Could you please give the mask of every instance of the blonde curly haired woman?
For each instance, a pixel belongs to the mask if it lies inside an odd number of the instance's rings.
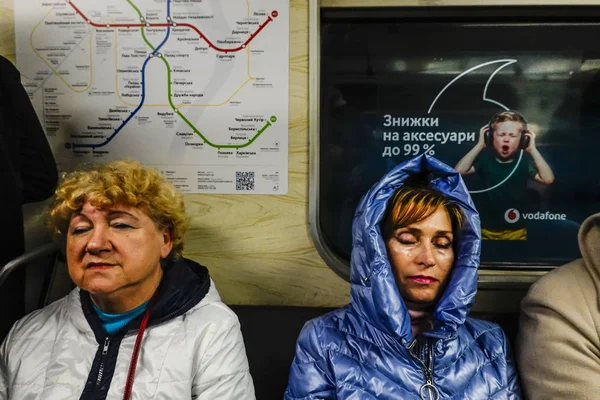
[[[67,175],[57,190],[50,221],[64,244],[69,273],[77,288],[64,298],[23,318],[15,324],[0,349],[0,399],[214,399],[254,399],[254,391],[238,320],[234,313],[223,304],[206,268],[181,256],[187,221],[182,196],[155,170],[132,160],[110,162],[87,171],[79,171]]]

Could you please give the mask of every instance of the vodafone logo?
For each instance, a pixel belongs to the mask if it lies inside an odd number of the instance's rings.
[[[526,213],[522,214],[515,208],[510,208],[505,211],[504,217],[507,222],[512,224],[518,222],[522,218],[525,220],[566,220],[567,218],[566,214],[554,214],[547,211],[545,212]]]
[[[510,208],[505,211],[504,216],[505,220],[509,223],[515,223],[519,220],[521,215],[519,211],[518,210],[514,208]]]

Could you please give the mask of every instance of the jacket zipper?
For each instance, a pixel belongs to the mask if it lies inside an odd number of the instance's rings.
[[[110,338],[106,337],[104,342],[101,359],[96,383],[96,387],[99,388],[102,380],[104,369],[104,365],[105,361],[104,359],[108,352],[109,347],[110,343]]]
[[[110,344],[110,337],[106,337],[103,346],[100,363],[96,383],[96,388],[99,388],[101,384],[105,365],[105,357],[108,352]],[[159,323],[163,322],[178,312],[174,311],[160,320]],[[126,332],[123,338],[131,336],[137,332],[137,330],[131,330]]]
[[[438,400],[440,397],[439,391],[433,382],[433,373],[432,369],[433,363],[433,347],[431,342],[427,340],[426,344],[428,352],[428,366],[416,355],[412,351],[416,342],[416,339],[412,339],[414,340],[408,345],[408,351],[412,358],[414,359],[423,367],[425,376],[425,384],[420,387],[419,394],[422,400]]]

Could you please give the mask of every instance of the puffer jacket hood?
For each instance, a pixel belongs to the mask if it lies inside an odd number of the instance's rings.
[[[353,226],[353,249],[351,265],[351,304],[310,321],[303,328],[296,347],[296,355],[290,370],[290,381],[284,398],[288,400],[347,399],[415,400],[420,399],[520,399],[520,389],[508,342],[501,327],[491,322],[468,317],[477,289],[477,272],[480,250],[480,224],[478,215],[459,174],[449,167],[430,156],[421,156],[397,166],[387,174],[362,198],[355,215]],[[380,229],[389,198],[416,173],[426,177],[431,185],[461,207],[465,215],[463,228],[454,238],[455,262],[448,284],[434,310],[435,324],[432,330],[413,338],[409,313],[396,285]]]
[[[387,253],[380,226],[385,214],[388,201],[400,187],[404,185],[409,177],[415,174],[424,174],[432,186],[461,207],[465,215],[463,226],[456,245],[456,261],[448,284],[434,311],[437,326],[425,335],[440,338],[447,337],[456,332],[457,328],[464,323],[473,303],[477,289],[477,274],[481,247],[480,218],[459,173],[436,159],[427,155],[422,155],[398,165],[388,173],[363,196],[357,208],[353,223],[353,247],[351,261],[351,293],[352,305],[362,317],[388,334],[399,337],[404,346],[412,340],[411,323],[406,306],[398,291]]]
[[[459,174],[449,167],[430,156],[421,156],[397,166],[387,174],[362,198],[355,215],[353,226],[353,249],[351,265],[351,304],[310,321],[304,327],[297,342],[295,358],[290,370],[290,380],[284,399],[289,400],[346,399],[410,400],[425,399],[520,399],[519,384],[508,341],[501,328],[495,323],[468,317],[477,289],[477,272],[480,250],[480,223],[478,215]],[[410,315],[396,285],[380,229],[389,198],[415,174],[426,177],[431,185],[461,207],[466,217],[460,233],[454,235],[455,263],[447,286],[434,310],[435,324],[432,330],[413,338]]]

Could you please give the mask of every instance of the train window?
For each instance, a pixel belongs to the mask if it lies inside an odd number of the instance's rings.
[[[600,7],[506,7],[469,7],[319,8],[319,41],[313,50],[319,53],[314,65],[319,102],[311,102],[317,109],[311,116],[311,229],[318,247],[328,264],[342,276],[348,278],[353,214],[362,195],[385,173],[400,162],[426,152],[461,171],[481,216],[483,237],[482,270],[522,272],[547,270],[579,257],[576,232],[583,219],[599,210],[600,180],[597,152],[600,147],[600,47],[596,41],[600,34]]]

